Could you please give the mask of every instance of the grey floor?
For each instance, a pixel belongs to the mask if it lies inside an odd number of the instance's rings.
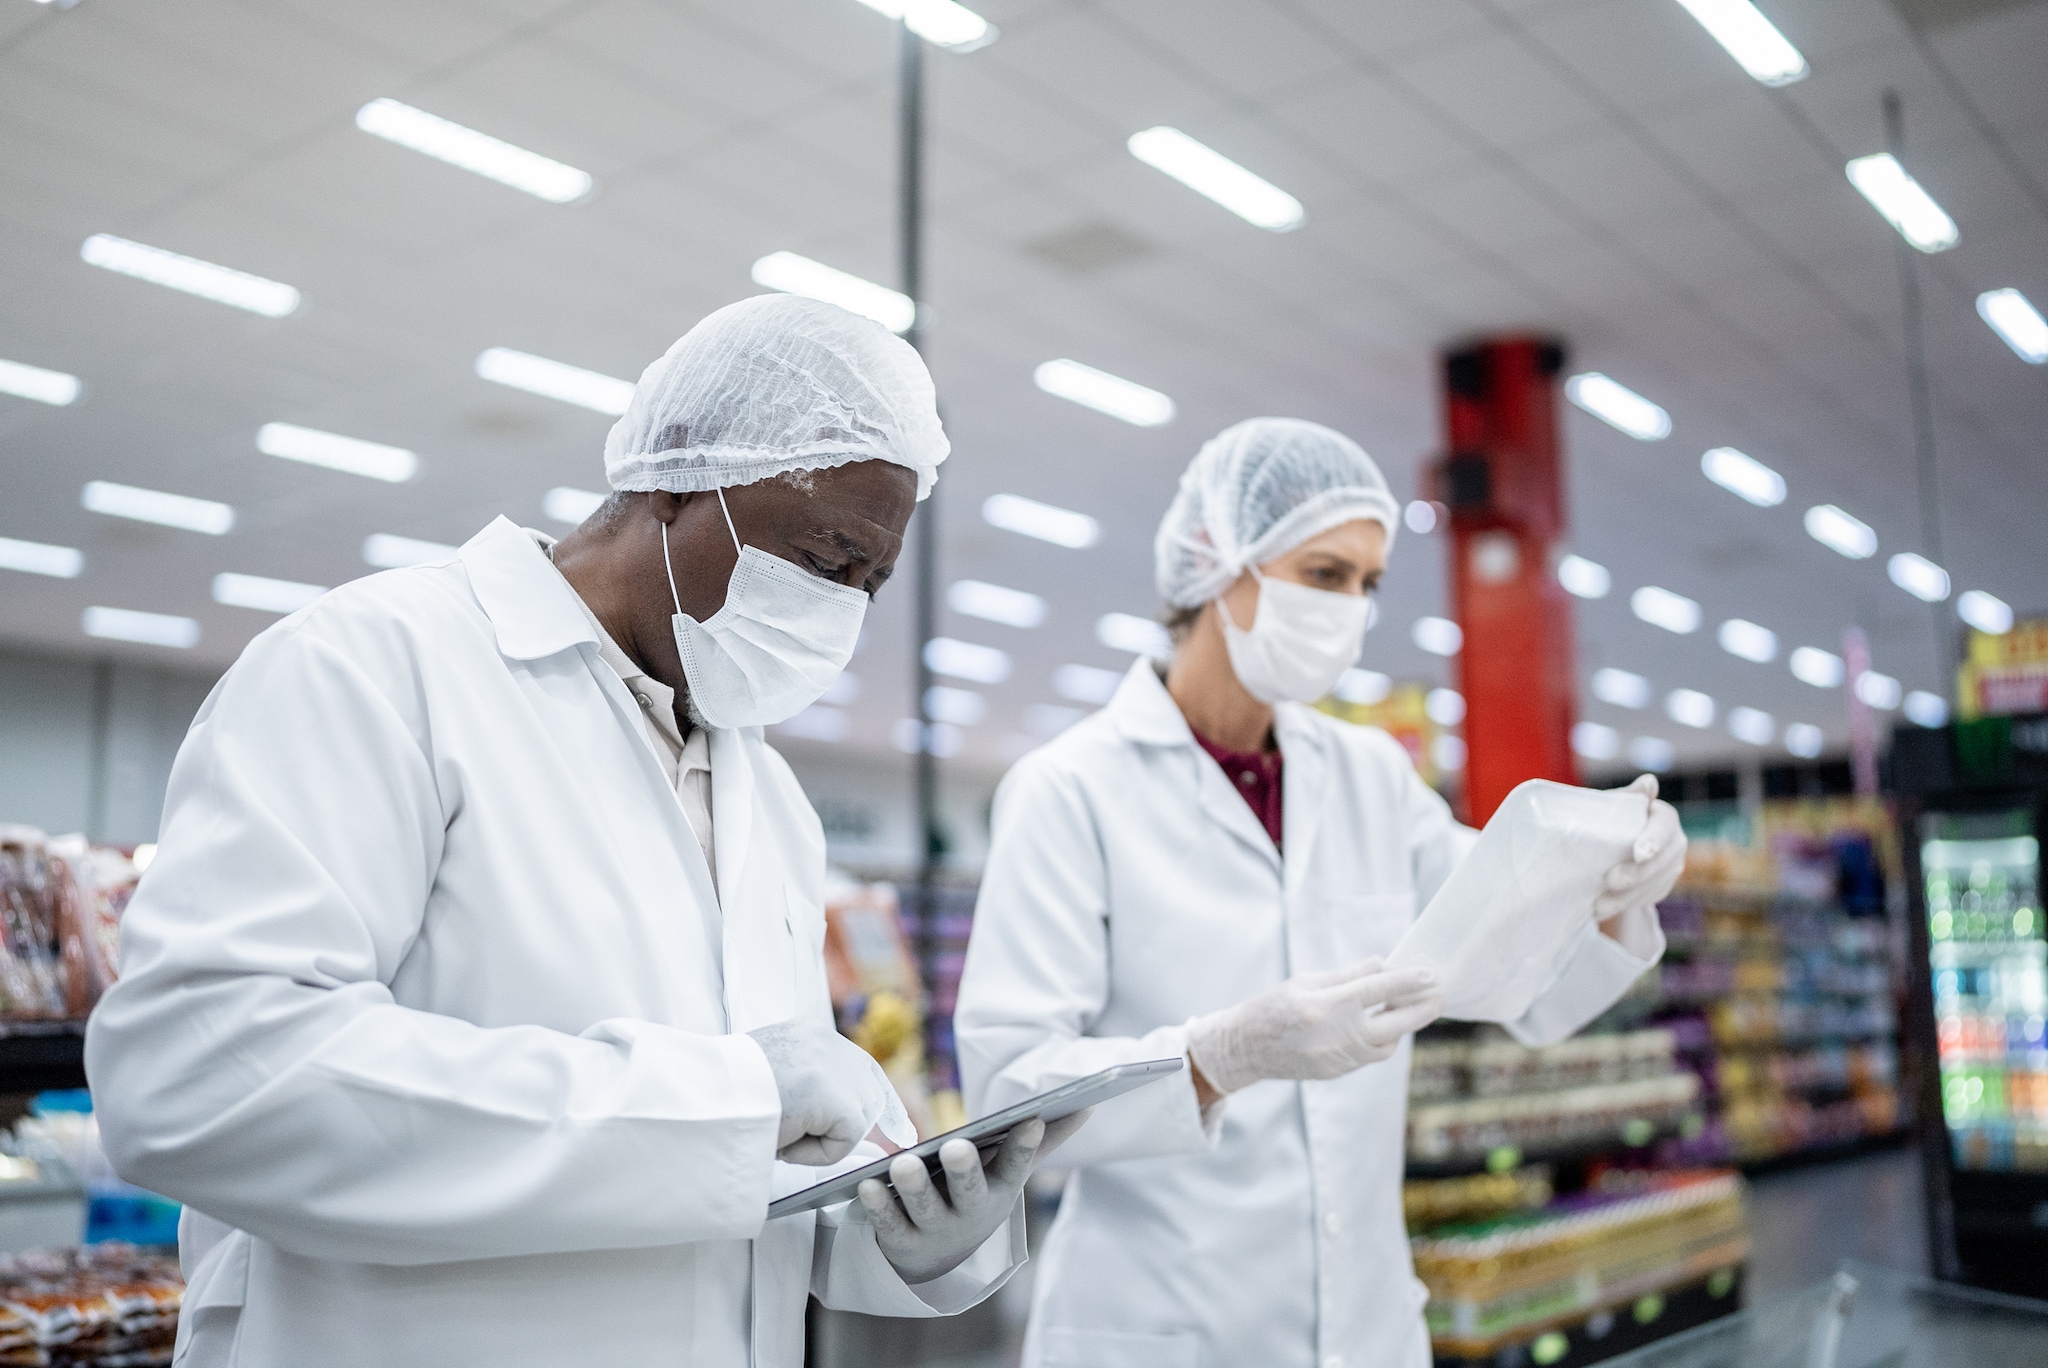
[[[1748,1216],[1752,1240],[1748,1295],[1752,1302],[1812,1284],[1832,1274],[1842,1260],[1853,1258],[1919,1275],[1926,1270],[1918,1157],[1914,1150],[1902,1146],[1852,1159],[1785,1170],[1751,1179]],[[823,1312],[814,1323],[811,1364],[819,1368],[1013,1368],[1029,1303],[1029,1265],[990,1302],[956,1319],[915,1322]]]

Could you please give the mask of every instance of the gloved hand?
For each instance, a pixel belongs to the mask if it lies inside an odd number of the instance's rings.
[[[876,1178],[860,1183],[858,1196],[875,1229],[878,1247],[908,1284],[926,1283],[953,1270],[994,1234],[1015,1206],[1018,1194],[1035,1166],[1086,1120],[1086,1110],[1048,1125],[1034,1118],[1014,1127],[985,1165],[973,1143],[961,1138],[945,1142],[938,1155],[946,1177],[943,1194],[928,1175],[924,1162],[913,1155],[898,1155],[889,1169],[894,1193]]]
[[[806,1019],[790,1019],[748,1033],[765,1054],[780,1094],[782,1112],[777,1141],[777,1158],[790,1163],[815,1166],[829,1165],[846,1156],[879,1123],[884,1135],[900,1147],[916,1143],[916,1133],[892,1084],[872,1057],[832,1029]]]
[[[1374,956],[1349,969],[1301,974],[1258,996],[1190,1022],[1187,1035],[1189,1056],[1217,1092],[1230,1093],[1262,1079],[1331,1079],[1392,1056],[1401,1039],[1436,1018],[1441,997],[1436,973],[1427,969],[1385,970],[1383,960]]]
[[[1609,870],[1594,904],[1595,920],[1607,922],[1637,908],[1653,906],[1671,891],[1682,871],[1688,844],[1673,806],[1657,798],[1658,782],[1654,775],[1641,775],[1629,788],[1645,794],[1650,801],[1649,818],[1627,857]]]

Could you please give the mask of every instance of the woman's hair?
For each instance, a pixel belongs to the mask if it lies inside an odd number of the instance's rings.
[[[1175,647],[1183,644],[1193,629],[1205,605],[1190,607],[1177,607],[1169,605],[1163,612],[1161,619]]]

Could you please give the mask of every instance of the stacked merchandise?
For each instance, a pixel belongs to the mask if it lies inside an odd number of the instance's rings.
[[[899,886],[903,931],[914,949],[919,972],[926,989],[928,1075],[934,1118],[943,1130],[965,1123],[952,1024],[978,890],[974,884],[935,884],[927,888],[906,884]]]
[[[1701,1171],[1654,1174],[1614,1170],[1580,1193],[1548,1202],[1536,1210],[1513,1210],[1429,1229],[1411,1242],[1416,1271],[1430,1292],[1425,1316],[1439,1362],[1590,1362],[1638,1342],[1666,1310],[1666,1297],[1697,1285],[1707,1301],[1727,1308],[1748,1250],[1742,1204],[1742,1179],[1732,1172]],[[1632,1334],[1615,1335],[1622,1313],[1634,1324]]]
[[[138,874],[130,858],[116,849],[89,846],[80,836],[53,840],[32,828],[0,825],[0,1023],[82,1021],[115,976],[119,921]]]
[[[46,1365],[85,1368],[139,1368],[170,1364],[184,1288],[176,1257],[115,1242],[76,1248],[35,1251],[0,1259],[0,1365]]]
[[[1700,1133],[1667,1143],[1659,1157],[1663,1164],[1754,1163],[1859,1144],[1897,1134],[1901,1126],[1893,933],[1885,912],[1883,870],[1891,860],[1887,816],[1876,803],[1840,801],[1768,804],[1755,824],[1762,839],[1747,847],[1700,841],[1680,888],[1660,909],[1670,949],[1658,973],[1654,1015],[1678,1039],[1681,1061],[1701,1078],[1708,1107]]]
[[[895,1087],[922,1137],[952,1128],[936,1123],[928,1084],[922,979],[905,932],[895,889],[890,884],[846,884],[827,891],[824,960],[837,1028],[876,1059]]]

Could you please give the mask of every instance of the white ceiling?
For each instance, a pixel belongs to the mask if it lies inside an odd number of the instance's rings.
[[[2024,610],[2047,608],[2048,373],[2020,363],[1974,314],[1978,291],[2012,284],[2048,306],[2048,4],[1914,0],[1910,12],[1966,19],[1916,30],[1882,0],[1762,0],[1814,73],[1775,93],[1752,82],[1672,0],[980,0],[1003,37],[970,56],[930,51],[930,355],[955,450],[940,488],[943,578],[974,577],[1046,595],[1053,615],[1028,632],[945,615],[942,630],[1015,656],[964,756],[999,761],[1060,663],[1125,664],[1092,636],[1103,611],[1151,612],[1150,535],[1180,469],[1206,435],[1252,413],[1304,415],[1358,436],[1405,495],[1440,439],[1435,358],[1442,345],[1488,329],[1540,327],[1672,412],[1670,440],[1641,445],[1574,411],[1567,417],[1576,548],[1614,570],[1617,592],[1580,610],[1583,674],[1608,663],[1844,734],[1841,699],[1629,616],[1627,591],[1654,582],[1803,642],[1836,648],[1851,622],[1869,630],[1877,668],[1943,693],[1930,611],[1885,580],[1884,553],[1922,547],[1892,234],[1843,178],[1846,158],[1882,149],[1881,90],[1904,96],[1909,166],[1961,224],[1961,246],[1923,262],[1948,569]],[[459,542],[499,512],[536,525],[548,486],[599,487],[605,418],[478,380],[475,354],[505,345],[629,378],[706,311],[751,292],[749,263],[781,248],[894,282],[894,33],[855,0],[152,0],[85,0],[74,9],[0,0],[0,356],[81,375],[87,396],[64,410],[0,397],[0,535],[83,547],[88,567],[76,581],[0,572],[0,636],[61,651],[107,650],[78,631],[89,603],[196,616],[205,634],[191,653],[115,647],[112,652],[222,667],[270,618],[209,602],[209,579],[223,569],[330,584],[367,572],[357,549],[371,531]],[[599,193],[558,208],[357,132],[353,112],[376,95],[397,98],[594,172]],[[1123,139],[1160,122],[1180,127],[1299,196],[1308,221],[1286,236],[1257,231],[1129,157]],[[307,302],[276,322],[86,267],[77,249],[90,232],[116,233],[295,284]],[[1409,644],[1408,624],[1445,606],[1441,538],[1403,540],[1364,663],[1402,677],[1449,678],[1448,665]],[[910,601],[900,578],[871,615],[852,748],[882,751],[910,704]],[[391,486],[259,456],[253,433],[278,419],[417,449],[419,477]],[[1038,393],[1031,369],[1066,355],[1169,392],[1181,411],[1168,427],[1142,431]],[[220,539],[84,513],[78,487],[96,477],[233,502],[242,520]],[[1095,549],[1068,551],[987,528],[975,510],[1003,489],[1093,513],[1106,531]],[[1700,477],[1700,452],[1734,444],[1783,471],[1793,494],[1782,508],[1755,510]],[[1033,243],[1107,224],[1152,250],[1089,274],[1054,265]],[[1835,501],[1877,528],[1884,554],[1851,564],[1804,536],[1799,511]],[[1741,749],[1731,740],[1588,700],[1585,714],[1709,760]]]

